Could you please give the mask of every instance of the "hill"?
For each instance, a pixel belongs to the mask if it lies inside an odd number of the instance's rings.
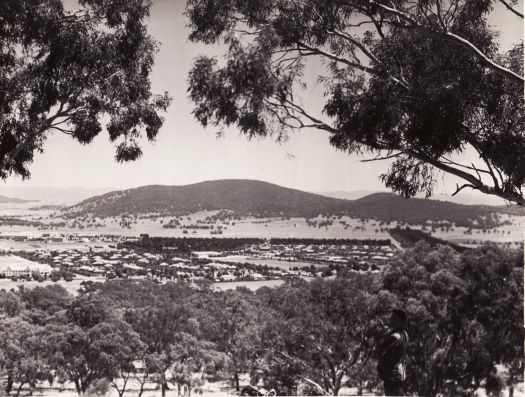
[[[317,193],[324,196],[341,199],[350,200],[354,200],[373,194],[377,192],[375,191],[359,190],[361,191],[339,191],[319,192],[315,192]]]
[[[501,215],[510,212],[509,208],[474,205],[464,205],[428,199],[406,199],[390,193],[375,193],[356,200],[338,199],[288,188],[265,182],[250,180],[216,180],[181,186],[170,186],[156,185],[112,192],[90,198],[62,211],[66,217],[73,217],[91,215],[102,217],[120,216],[124,214],[139,214],[154,213],[171,216],[189,214],[204,210],[229,210],[239,215],[303,217],[314,217],[320,214],[329,215],[349,215],[356,218],[377,220],[385,223],[396,221],[413,225],[422,224],[428,221],[454,223],[458,226],[473,227],[493,227],[503,222]],[[514,215],[525,213],[513,208]]]
[[[204,210],[230,210],[242,215],[306,217],[314,217],[321,213],[342,213],[349,210],[350,201],[331,198],[294,189],[281,187],[277,185],[259,181],[247,180],[216,180],[181,186],[170,186],[154,185],[113,192],[91,198],[69,208],[65,212],[71,215],[83,215],[89,213],[103,217],[135,213],[160,213],[170,215],[188,214]]]
[[[375,193],[353,201],[353,213],[370,218],[385,222],[401,221],[414,225],[420,225],[430,220],[434,222],[450,222],[459,226],[483,228],[490,228],[503,224],[501,214],[525,215],[525,209],[516,207],[473,205],[458,204],[445,201],[419,198],[406,199],[400,196],[390,193]]]
[[[441,192],[434,192],[431,199],[437,201],[446,201],[451,203],[467,205],[499,206],[504,206],[506,201],[496,196],[479,193],[475,193],[463,192],[459,195],[455,196]],[[381,191],[372,191],[358,190],[356,191],[337,191],[315,192],[317,193],[329,197],[352,200],[358,199],[375,193],[379,193]],[[418,194],[415,198],[424,198],[424,195]]]

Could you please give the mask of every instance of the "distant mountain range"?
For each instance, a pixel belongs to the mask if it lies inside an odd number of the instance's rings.
[[[17,198],[10,197],[4,196],[0,196],[0,204],[18,204],[25,203],[34,202],[34,200],[25,200]]]
[[[320,214],[329,215],[347,215],[364,219],[374,219],[385,222],[398,221],[410,224],[423,224],[427,221],[439,222],[446,221],[469,227],[490,227],[499,222],[499,214],[506,213],[517,215],[525,215],[525,210],[502,206],[466,205],[428,199],[406,199],[390,193],[375,193],[353,200],[339,199],[283,187],[270,183],[252,180],[216,180],[181,186],[170,186],[156,185],[111,192],[90,198],[64,210],[64,214],[71,217],[90,215],[101,217],[111,217],[129,214],[157,213],[165,215],[180,215],[193,213],[204,210],[229,210],[241,215],[303,217],[314,217]]]
[[[40,205],[72,205],[82,200],[114,190],[109,188],[103,189],[94,189],[78,187],[63,188],[45,187],[15,186],[0,186],[0,196],[16,197],[25,201],[38,201]]]
[[[431,200],[446,201],[457,204],[470,205],[479,205],[500,206],[505,205],[505,201],[498,197],[481,193],[477,194],[463,192],[457,196],[453,196],[445,194],[433,193]],[[379,192],[375,191],[331,191],[327,192],[319,192],[317,193],[328,197],[351,200],[355,200]],[[417,198],[423,198],[422,196]]]

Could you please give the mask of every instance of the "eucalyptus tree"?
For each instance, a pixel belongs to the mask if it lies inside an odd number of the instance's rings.
[[[0,344],[0,366],[5,372],[6,378],[5,387],[5,391],[8,396],[14,388],[17,396],[21,394],[23,387],[28,386],[31,394],[40,382],[47,381],[52,382],[53,378],[53,373],[47,361],[47,351],[43,348],[42,341],[45,336],[45,331],[44,327],[30,323],[19,317],[3,319],[0,323],[0,333],[2,342]]]
[[[82,326],[74,323],[62,324],[51,324],[46,327],[46,337],[44,341],[48,355],[46,360],[62,382],[67,380],[73,383],[79,396],[90,395],[89,390],[99,382],[110,381],[121,397],[125,393],[128,379],[128,373],[132,372],[133,360],[139,356],[142,345],[138,336],[126,322],[114,319],[109,321],[102,321],[90,327]],[[117,383],[116,379],[124,374],[127,378]]]
[[[377,307],[376,284],[372,277],[353,274],[349,277],[341,277],[331,280],[316,279],[310,282],[297,280],[275,289],[264,298],[268,306],[276,312],[267,322],[262,332],[260,354],[263,358],[262,376],[269,385],[286,394],[295,394],[299,392],[301,385],[306,386],[306,392],[301,394],[316,394],[337,395],[345,382],[358,380],[361,376],[362,369],[368,366],[373,352],[373,331],[376,327],[375,317],[381,312]],[[372,379],[375,374],[367,374]]]
[[[523,313],[523,303],[519,297],[523,296],[523,252],[501,249],[489,246],[459,254],[450,247],[432,248],[422,242],[397,257],[386,270],[382,281],[383,289],[378,295],[381,305],[394,305],[405,308],[408,314],[410,339],[407,368],[407,386],[418,395],[436,396],[441,395],[472,396],[481,388],[485,389],[488,395],[499,395],[506,386],[511,393],[517,384],[523,380],[524,356],[522,319]],[[501,375],[501,366],[509,372],[506,381]]]
[[[188,0],[186,10],[191,30],[189,38],[195,42],[226,44],[226,61],[204,55],[196,59],[189,74],[189,95],[195,104],[194,115],[202,125],[235,126],[248,137],[272,135],[278,139],[285,138],[288,130],[315,129],[327,132],[330,144],[348,153],[373,153],[371,160],[392,159],[390,170],[381,177],[386,186],[408,198],[421,192],[431,196],[439,173],[453,174],[461,180],[454,194],[469,188],[525,206],[522,188],[525,182],[525,125],[523,63],[523,43],[516,37],[517,43],[509,49],[500,48],[499,33],[490,24],[489,18],[494,7],[505,7],[509,18],[524,19],[517,1],[493,0],[241,0]],[[317,73],[322,90],[315,100],[305,98],[301,88],[311,81],[311,73]]]
[[[153,95],[150,86],[150,75],[158,45],[148,33],[146,23],[151,4],[149,0],[126,1],[122,0],[79,0],[73,9],[66,8],[61,0],[4,0],[0,6],[0,147],[0,177],[4,179],[11,175],[28,178],[30,174],[29,166],[36,152],[42,152],[47,138],[54,132],[67,134],[82,144],[89,144],[103,129],[102,123],[107,122],[106,127],[110,140],[116,144],[116,161],[136,160],[141,154],[139,140],[145,136],[149,140],[154,140],[163,122],[159,112],[165,111],[171,100],[167,94]]]
[[[236,390],[240,392],[240,378],[243,373],[248,373],[254,364],[256,347],[260,344],[262,322],[261,318],[264,312],[263,308],[258,306],[249,299],[250,294],[244,294],[238,291],[225,291],[223,292],[210,292],[203,301],[199,303],[197,315],[201,324],[201,328],[205,338],[213,342],[218,350],[226,354],[227,360],[226,372],[230,375]]]

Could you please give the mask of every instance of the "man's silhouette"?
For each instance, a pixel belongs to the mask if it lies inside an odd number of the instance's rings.
[[[404,396],[403,384],[406,377],[405,368],[405,359],[408,342],[408,335],[406,331],[407,316],[404,311],[395,309],[391,312],[390,323],[391,330],[388,335],[379,346],[379,356],[377,368],[379,377],[384,382],[385,396]]]

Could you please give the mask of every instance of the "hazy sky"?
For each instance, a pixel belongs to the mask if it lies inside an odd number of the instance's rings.
[[[155,143],[143,145],[143,156],[138,161],[119,165],[114,160],[114,147],[109,141],[106,133],[101,133],[91,145],[83,146],[69,137],[58,133],[49,137],[43,154],[37,154],[31,167],[32,177],[26,182],[13,178],[7,181],[7,186],[38,186],[61,187],[81,186],[93,188],[107,187],[125,188],[151,184],[186,184],[206,180],[226,178],[240,178],[259,179],[290,187],[313,191],[358,190],[385,190],[378,178],[388,167],[388,162],[361,163],[358,158],[337,151],[329,145],[326,133],[309,130],[292,134],[287,142],[279,145],[270,139],[249,141],[234,130],[227,131],[226,137],[217,138],[214,128],[203,129],[191,115],[192,105],[187,98],[187,74],[193,58],[202,54],[220,54],[222,50],[187,42],[188,32],[184,15],[184,0],[153,0],[154,4],[149,24],[151,33],[161,44],[152,75],[153,92],[169,91],[174,100],[165,117],[165,123]],[[501,41],[507,44],[518,41],[523,33],[522,21],[502,8],[495,9],[492,22],[497,25],[505,25],[505,33]],[[446,177],[436,193],[452,193],[456,182],[453,177]],[[310,89],[315,90],[315,75],[310,72],[311,78]]]

